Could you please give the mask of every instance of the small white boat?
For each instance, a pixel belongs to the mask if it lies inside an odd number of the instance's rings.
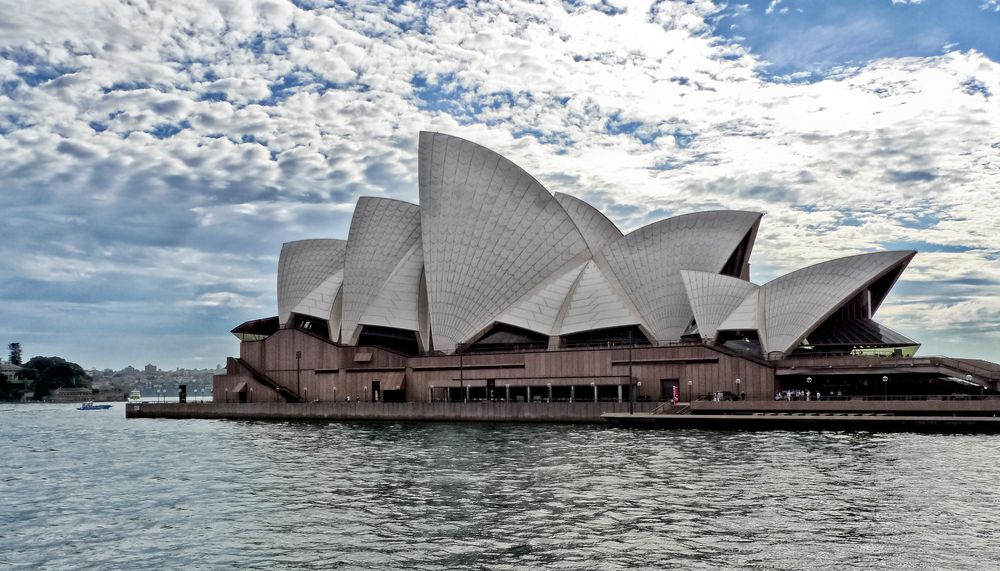
[[[141,392],[137,389],[133,389],[130,393],[128,399],[129,402],[139,402],[141,399]]]

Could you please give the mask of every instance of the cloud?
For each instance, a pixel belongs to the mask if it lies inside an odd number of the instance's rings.
[[[902,42],[875,16],[817,19],[762,46],[738,40],[728,25],[753,38],[754,14],[705,0],[683,3],[480,2],[462,6],[354,2],[322,3],[271,1],[210,3],[182,0],[150,7],[108,1],[50,2],[30,12],[0,0],[0,133],[3,249],[11,277],[0,285],[7,335],[52,344],[56,330],[43,331],[20,305],[64,314],[81,352],[112,359],[86,332],[142,319],[181,348],[186,333],[198,344],[244,320],[273,313],[275,258],[282,242],[311,237],[345,237],[354,201],[362,194],[416,201],[416,136],[421,129],[445,131],[486,144],[523,166],[550,189],[580,196],[602,208],[626,231],[664,216],[711,208],[751,209],[766,212],[754,253],[754,279],[759,282],[823,259],[903,244],[927,244],[899,285],[938,284],[938,290],[913,288],[898,309],[882,309],[908,335],[906,310],[942,327],[918,329],[935,339],[961,298],[969,316],[995,317],[972,309],[992,294],[1000,236],[994,217],[1000,162],[1000,64],[968,42],[942,54],[940,48],[951,36],[928,24],[917,44]],[[123,361],[97,362],[100,366],[144,362],[154,343],[122,336]],[[793,9],[771,23],[808,17]],[[879,43],[918,56],[872,50]],[[188,364],[182,350],[162,364]],[[210,345],[224,353],[235,347],[228,339]],[[963,277],[963,283],[944,281],[945,274]],[[972,319],[955,326],[974,331]],[[95,312],[109,315],[88,326]],[[772,1],[771,13],[789,8]]]

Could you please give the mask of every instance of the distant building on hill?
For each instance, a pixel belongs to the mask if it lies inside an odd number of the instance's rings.
[[[89,388],[59,388],[52,392],[50,399],[53,402],[59,403],[80,402],[93,400],[93,391]]]

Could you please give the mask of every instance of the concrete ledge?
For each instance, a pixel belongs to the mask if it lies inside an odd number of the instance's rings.
[[[126,407],[126,418],[218,419],[263,420],[343,421],[403,421],[470,422],[569,423],[605,423],[601,415],[608,412],[629,412],[629,403],[605,402],[507,403],[499,402],[448,403],[442,402],[383,403],[357,402],[280,403],[129,403]],[[641,402],[635,404],[634,411],[649,412],[661,403]]]
[[[993,397],[958,400],[954,399],[944,400],[938,397],[925,400],[890,400],[855,398],[846,400],[794,401],[725,401],[721,402],[699,401],[691,403],[691,414],[749,414],[759,412],[788,413],[888,413],[900,415],[928,415],[933,416],[954,415],[1000,415],[1000,398]]]
[[[602,416],[608,423],[615,426],[642,428],[731,430],[763,431],[768,430],[824,430],[847,431],[971,433],[991,433],[1000,432],[1000,417],[952,416],[883,416],[856,414],[736,414],[724,415],[701,414],[679,415],[610,413]]]

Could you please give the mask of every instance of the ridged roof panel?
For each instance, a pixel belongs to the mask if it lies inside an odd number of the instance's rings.
[[[636,316],[628,303],[620,297],[608,279],[593,260],[588,262],[567,301],[567,306],[558,333],[564,335],[597,329],[640,324],[640,319]]]
[[[498,321],[548,335],[553,335],[559,313],[572,287],[583,269],[583,263],[563,273],[553,275],[539,286],[524,299],[520,301],[499,317]]]
[[[823,262],[782,276],[762,286],[762,292],[765,316],[765,333],[762,340],[765,352],[787,352],[795,348],[801,339],[818,326],[837,309],[877,279],[898,267],[905,267],[916,253],[912,251],[888,251],[851,256]]]
[[[714,339],[718,328],[744,301],[751,293],[757,290],[759,286],[747,281],[724,275],[698,271],[682,270],[681,276],[698,328],[699,335],[704,338]]]
[[[718,325],[715,331],[742,331],[757,330],[763,337],[763,332],[759,332],[759,306],[760,288],[758,288],[748,294],[746,298],[727,316],[723,322]]]
[[[282,324],[287,323],[291,313],[297,310],[302,312],[306,307],[299,307],[302,302],[310,298],[308,314],[324,319],[329,319],[336,291],[340,286],[337,274],[343,270],[347,242],[343,240],[327,239],[316,239],[291,242],[283,244],[279,258],[277,282],[279,320]]]
[[[421,245],[418,241],[403,258],[387,279],[358,322],[363,325],[375,325],[415,331],[419,331],[418,308],[419,283],[423,264],[423,258]]]
[[[432,334],[436,348],[449,351],[457,343],[464,342],[488,325],[534,288],[588,250],[587,244],[568,214],[541,184],[518,166],[491,150],[466,140],[444,134],[421,132],[419,146],[419,183],[426,280]]]
[[[377,297],[392,273],[420,239],[420,206],[387,198],[360,197],[351,222],[345,260],[342,330],[344,339],[353,339],[357,326],[373,300]],[[413,314],[416,312],[417,294],[417,280],[412,283]]]
[[[680,274],[681,269],[719,273],[740,243],[761,217],[760,213],[740,211],[708,211],[674,217],[647,225],[605,246],[601,254],[657,339],[664,340],[679,339],[690,321],[692,313]]]
[[[583,236],[592,252],[597,253],[607,244],[622,237],[621,230],[600,211],[588,203],[578,198],[562,193],[554,193],[555,198],[569,215]]]

